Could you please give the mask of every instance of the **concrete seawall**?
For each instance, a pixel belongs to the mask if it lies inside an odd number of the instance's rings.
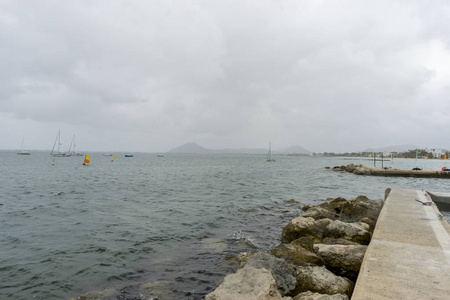
[[[423,191],[388,188],[386,192],[386,200],[377,222],[371,242],[366,252],[351,300],[384,299],[450,299],[450,227],[446,219],[442,216],[429,196]]]

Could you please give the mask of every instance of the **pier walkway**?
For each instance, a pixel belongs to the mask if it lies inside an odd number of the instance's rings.
[[[427,194],[423,191],[388,188],[386,192],[386,200],[377,222],[373,237],[365,255],[353,295],[351,300],[386,299],[450,299],[450,227],[445,218],[443,218]]]

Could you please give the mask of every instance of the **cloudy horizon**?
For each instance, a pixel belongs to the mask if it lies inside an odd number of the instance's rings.
[[[19,1],[0,0],[0,149],[19,149],[23,138],[26,149],[46,150],[52,148],[57,132],[61,129],[63,148],[68,145],[75,134],[79,151],[164,152],[191,141],[210,149],[235,148],[266,148],[270,141],[274,150],[299,145],[313,152],[349,152],[411,143],[422,148],[450,148],[444,133],[450,124],[448,92],[450,88],[450,4],[445,1],[236,1],[232,0],[140,1]]]

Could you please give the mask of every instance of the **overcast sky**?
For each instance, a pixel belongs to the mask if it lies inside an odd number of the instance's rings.
[[[404,144],[411,144],[431,148],[450,148],[450,1],[440,1],[338,1],[240,0],[168,1],[92,0],[70,1],[0,0],[0,149],[20,149],[23,137],[26,149],[51,149],[58,131],[61,130],[63,148],[69,146],[72,136],[76,135],[78,151],[131,151],[154,152],[165,151],[188,142],[195,142],[206,148],[266,148],[271,140],[273,150],[298,144],[313,152],[342,152]]]

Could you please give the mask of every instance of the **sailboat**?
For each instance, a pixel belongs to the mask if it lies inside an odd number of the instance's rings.
[[[54,144],[52,150],[50,154],[54,157],[69,157],[71,156],[70,149],[70,147],[68,152],[64,152],[60,151],[61,142],[60,141],[60,130],[59,130]],[[55,146],[57,143],[57,149],[55,153],[54,149],[55,151]]]
[[[75,135],[73,135],[73,139],[72,140],[71,145],[73,145],[73,149],[71,153],[71,155],[76,156],[83,156],[83,154],[79,152],[77,152],[75,151],[76,147],[75,139]]]
[[[275,159],[272,158],[271,145],[271,143],[269,143],[269,150],[267,156],[267,162],[275,162]]]
[[[22,142],[21,151],[16,153],[18,154],[16,155],[31,155],[30,152],[24,151],[23,149],[24,139],[23,137]]]

